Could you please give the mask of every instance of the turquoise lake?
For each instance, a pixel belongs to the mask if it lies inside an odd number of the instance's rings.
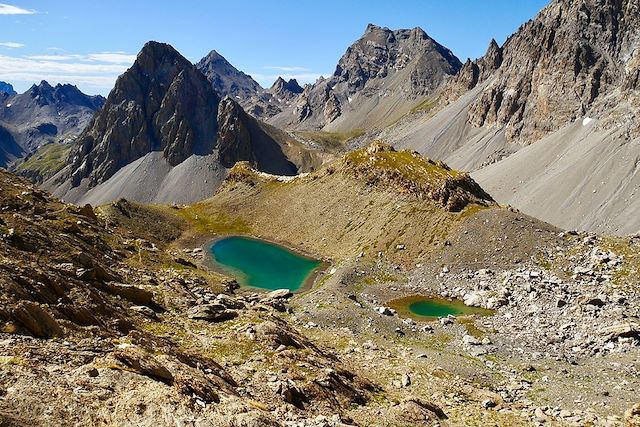
[[[471,307],[458,300],[450,300],[442,298],[416,295],[397,299],[389,302],[388,305],[397,310],[400,315],[406,317],[415,317],[425,319],[434,319],[451,315],[455,316],[478,315],[488,315],[493,314],[491,310],[475,307]]]
[[[295,291],[301,288],[316,268],[320,266],[321,262],[297,254],[281,246],[269,242],[243,237],[230,237],[218,241],[210,247],[210,251],[214,261],[235,278],[243,286],[259,288],[270,290],[281,289],[287,289]]]

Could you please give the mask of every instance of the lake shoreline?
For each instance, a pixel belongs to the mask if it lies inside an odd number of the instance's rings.
[[[240,289],[262,292],[269,292],[274,290],[272,289],[252,286],[242,282],[236,275],[245,273],[232,267],[224,265],[216,261],[212,250],[216,243],[222,240],[233,238],[241,238],[271,245],[289,253],[297,257],[310,261],[319,262],[318,266],[311,270],[297,290],[290,290],[295,294],[302,294],[312,289],[318,278],[327,273],[332,264],[325,259],[319,259],[301,251],[277,242],[262,238],[257,237],[250,235],[234,234],[216,236],[207,240],[201,247],[205,253],[202,262],[203,265],[216,272],[232,278],[240,284]]]

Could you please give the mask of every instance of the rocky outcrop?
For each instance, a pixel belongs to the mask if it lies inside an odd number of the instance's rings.
[[[7,94],[8,95],[15,95],[16,93],[12,85],[3,81],[0,81],[0,92],[3,92]]]
[[[467,174],[452,170],[444,163],[425,158],[416,153],[407,151],[397,151],[392,147],[383,143],[375,142],[366,148],[348,154],[342,159],[344,173],[363,179],[369,184],[387,186],[400,192],[419,199],[432,201],[452,212],[459,212],[468,205],[473,203],[486,206],[494,203],[493,199]]]
[[[100,109],[106,100],[101,96],[90,96],[83,93],[76,87],[68,84],[52,86],[43,80],[39,85],[34,85],[24,93],[20,94],[0,90],[0,126],[4,127],[10,135],[15,144],[19,145],[25,156],[32,153],[39,147],[45,144],[53,142],[68,142],[74,137],[80,134],[90,121],[96,111]],[[0,139],[0,147],[6,149],[8,143]],[[0,157],[0,166],[4,165]]]
[[[321,79],[302,94],[294,105],[273,120],[274,124],[279,125],[309,128],[321,128],[333,122],[350,108],[358,109],[359,105],[353,107],[348,104],[358,95],[370,99],[377,98],[382,94],[386,97],[403,100],[412,106],[417,103],[416,99],[432,94],[445,81],[459,70],[462,64],[450,51],[431,38],[421,28],[393,30],[370,24],[361,38],[349,47],[338,63],[332,76],[327,79]]]
[[[218,141],[218,150],[220,163],[224,166],[229,168],[239,161],[248,161],[256,168],[262,171],[279,175],[294,175],[297,169],[295,165],[289,161],[283,153],[281,148],[262,128],[260,123],[245,112],[239,104],[230,98],[226,98],[220,103],[217,120],[219,124]]]
[[[453,99],[482,82],[488,82],[480,96],[470,105],[468,121],[475,126],[490,126],[505,127],[507,140],[530,143],[582,117],[606,115],[617,106],[624,107],[624,101],[631,95],[629,91],[638,89],[639,64],[637,47],[640,42],[640,35],[636,30],[639,24],[640,6],[634,0],[597,2],[592,0],[580,2],[558,0],[553,2],[507,40],[501,49],[493,41],[485,56],[474,62],[468,61],[453,83],[451,91]]]
[[[217,129],[216,118],[219,99],[205,77],[187,60],[169,45],[150,41],[143,48],[132,67],[119,77],[103,109],[79,138],[69,158],[70,162],[67,174],[71,179],[73,186],[78,186],[85,177],[90,187],[105,181],[120,168],[152,151],[161,151],[169,164],[176,166],[192,154],[208,154],[215,148]]]

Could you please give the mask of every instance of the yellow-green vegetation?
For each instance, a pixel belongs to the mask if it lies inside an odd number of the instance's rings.
[[[359,167],[364,166],[369,169],[371,174],[375,174],[381,172],[390,172],[398,175],[405,180],[414,182],[420,184],[436,184],[445,179],[450,178],[456,178],[462,174],[458,171],[451,169],[413,152],[405,150],[401,151],[396,151],[378,142],[374,142],[372,145],[366,148],[354,151],[344,156],[344,162],[353,167]]]
[[[26,361],[23,358],[15,356],[0,356],[0,365],[26,365]]]
[[[489,209],[489,206],[486,206],[478,204],[469,204],[460,212],[457,215],[459,219],[462,219],[471,217],[483,210],[488,209]]]
[[[618,269],[612,271],[612,282],[615,287],[624,288],[637,287],[637,278],[640,271],[640,251],[637,244],[630,242],[628,238],[612,237],[605,237],[604,242],[600,245],[603,250],[612,252],[619,256],[623,257],[622,263]]]
[[[365,131],[361,129],[354,129],[349,131],[341,132],[311,131],[304,131],[296,132],[297,135],[303,138],[316,142],[324,148],[334,150],[338,150],[344,148],[344,144],[349,141],[365,134]]]
[[[410,113],[413,114],[420,112],[428,111],[435,107],[438,104],[439,98],[435,97],[437,98],[428,98],[424,100],[415,106],[410,110]]]
[[[197,232],[204,234],[245,234],[251,232],[250,228],[243,219],[220,212],[212,212],[203,204],[196,204],[178,210],[179,215],[191,223]]]
[[[16,172],[23,172],[28,171],[37,172],[40,176],[45,177],[51,176],[60,170],[64,166],[64,162],[71,148],[71,144],[50,143],[41,147],[30,157],[26,160],[19,162],[16,167]]]

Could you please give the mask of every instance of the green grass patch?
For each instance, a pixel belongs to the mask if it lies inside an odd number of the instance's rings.
[[[423,101],[412,108],[410,111],[411,114],[415,114],[415,113],[428,111],[434,108],[438,103],[438,98],[428,98]]]
[[[207,207],[201,204],[195,204],[182,209],[178,210],[178,214],[189,222],[195,228],[197,232],[205,234],[232,234],[236,233],[241,234],[250,233],[251,229],[243,219],[222,213],[208,211]]]
[[[296,135],[309,140],[316,142],[324,148],[334,150],[338,150],[344,148],[344,144],[350,140],[361,136],[365,134],[365,131],[361,129],[349,130],[351,131],[341,132],[311,131],[302,131],[296,132]]]
[[[31,156],[27,160],[21,161],[17,164],[16,169],[17,172],[21,172],[32,171],[36,172],[44,178],[51,176],[61,170],[68,155],[71,149],[71,144],[50,143],[41,147]]]

